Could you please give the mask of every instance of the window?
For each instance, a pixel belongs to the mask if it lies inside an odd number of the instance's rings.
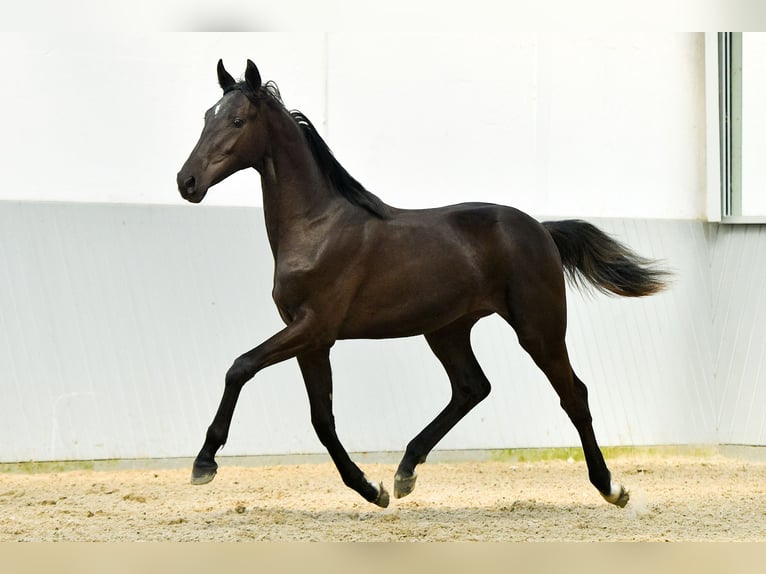
[[[766,68],[766,33],[718,33],[717,37],[718,99],[718,141],[720,157],[719,177],[720,181],[720,218],[715,217],[715,206],[710,206],[711,219],[729,223],[766,223],[766,126]],[[709,141],[708,153],[715,158]],[[715,177],[710,172],[707,178]]]

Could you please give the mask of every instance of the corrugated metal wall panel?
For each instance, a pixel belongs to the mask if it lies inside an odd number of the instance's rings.
[[[711,251],[712,275],[716,285],[713,313],[713,327],[717,344],[717,419],[720,441],[724,443],[758,445],[766,444],[766,366],[764,359],[766,352],[766,298],[763,291],[766,286],[766,232],[762,225],[732,226],[721,225],[714,228],[715,240]]]
[[[209,417],[218,397],[216,382],[221,380],[236,345],[248,345],[240,334],[242,326],[231,329],[222,324],[224,315],[243,324],[249,314],[257,340],[260,323],[278,324],[277,316],[256,313],[255,299],[269,299],[270,274],[259,277],[254,269],[268,269],[269,250],[259,251],[258,223],[250,225],[247,219],[259,213],[230,210],[63,204],[1,203],[0,208],[0,262],[3,266],[2,329],[7,343],[3,347],[2,385],[19,401],[2,401],[2,419],[7,431],[29,436],[13,445],[20,450],[8,455],[4,446],[1,460],[174,456],[192,451],[199,440],[199,419]],[[244,285],[237,261],[252,262]],[[216,246],[226,247],[228,263],[221,267]]]
[[[225,372],[233,359],[282,327],[270,297],[273,268],[260,209],[0,202],[0,384],[4,399],[0,404],[5,439],[0,447],[0,461],[189,456],[196,454],[219,400]],[[648,299],[634,300],[570,294],[568,345],[575,369],[589,387],[595,428],[602,444],[715,443],[716,423],[733,418],[719,409],[722,396],[713,377],[715,358],[732,351],[717,344],[709,317],[715,284],[711,283],[707,256],[709,243],[721,240],[721,233],[708,238],[706,224],[692,221],[600,220],[594,222],[646,255],[665,258],[678,275],[671,291]],[[422,338],[390,341],[342,341],[333,350],[335,412],[340,437],[351,451],[400,450],[447,402],[450,385]],[[474,329],[476,353],[493,385],[493,393],[442,441],[440,448],[498,448],[575,445],[578,438],[548,383],[518,345],[511,329],[497,318],[487,318]],[[266,369],[244,389],[224,454],[324,452],[310,426],[308,404],[296,364],[292,361]],[[751,339],[747,377],[759,369],[757,339]],[[753,407],[750,421],[763,427],[763,414]],[[733,385],[722,394],[728,404],[736,394]],[[748,398],[757,398],[757,389],[740,387]],[[720,279],[731,290],[731,277]],[[729,254],[738,248],[719,245]]]

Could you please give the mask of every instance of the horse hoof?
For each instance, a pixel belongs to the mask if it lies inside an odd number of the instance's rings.
[[[619,497],[614,503],[616,505],[621,508],[625,507],[629,501],[630,497],[629,492],[623,487],[621,487],[621,491]]]
[[[394,493],[395,498],[399,499],[411,493],[414,489],[417,477],[417,474],[413,472],[411,476],[405,476],[398,474],[395,476]]]
[[[622,485],[615,483],[611,483],[611,493],[608,495],[601,494],[606,501],[615,505],[621,508],[625,507],[629,501],[630,497],[629,493]]]
[[[216,475],[217,471],[217,464],[214,462],[212,466],[206,465],[201,465],[195,462],[192,470],[191,479],[191,484],[196,485],[203,485],[212,481]]]
[[[382,508],[387,508],[390,502],[390,498],[389,494],[384,487],[382,481],[377,485],[378,495],[374,503]]]

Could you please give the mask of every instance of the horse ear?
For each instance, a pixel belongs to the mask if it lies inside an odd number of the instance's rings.
[[[219,59],[217,67],[217,71],[219,84],[221,88],[225,91],[232,86],[236,84],[235,80],[225,69],[223,64],[222,59]]]
[[[247,64],[245,75],[245,79],[249,87],[254,91],[260,90],[261,84],[261,77],[257,67],[252,61],[248,59]]]

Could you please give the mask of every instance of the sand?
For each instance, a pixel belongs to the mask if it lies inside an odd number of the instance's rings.
[[[633,495],[625,510],[607,504],[588,482],[584,462],[569,461],[428,463],[419,467],[418,485],[413,493],[383,509],[371,505],[343,485],[331,463],[242,467],[222,465],[215,480],[206,486],[189,485],[189,469],[85,470],[0,474],[0,541],[537,541],[766,541],[766,463],[720,456],[631,454],[609,460],[614,477],[623,482]],[[362,464],[369,478],[383,481],[391,491],[395,464]]]

